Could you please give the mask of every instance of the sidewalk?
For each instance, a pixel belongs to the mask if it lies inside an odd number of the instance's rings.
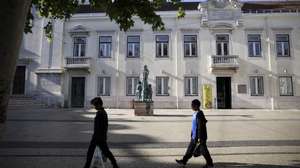
[[[278,110],[274,111],[266,110],[204,110],[208,120],[208,145],[213,158],[216,163],[216,167],[235,168],[287,168],[300,167],[300,110]],[[83,166],[87,149],[93,129],[93,118],[95,114],[94,110],[71,109],[41,109],[29,110],[17,110],[9,112],[5,133],[0,141],[0,158],[1,168],[36,168],[79,168]],[[174,161],[175,158],[180,158],[184,153],[189,140],[192,112],[188,109],[181,110],[167,109],[155,109],[155,116],[135,117],[132,109],[107,109],[109,116],[109,144],[119,163],[121,168],[178,168]],[[204,158],[193,158],[187,168],[195,168],[204,165]]]

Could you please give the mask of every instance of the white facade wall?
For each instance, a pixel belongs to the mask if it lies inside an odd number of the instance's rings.
[[[241,18],[243,24],[235,27],[231,30],[220,29],[214,30],[201,24],[201,16],[199,11],[188,11],[183,19],[176,19],[176,11],[160,12],[167,30],[160,32],[153,32],[150,26],[144,24],[137,18],[135,26],[127,32],[120,31],[117,24],[111,21],[103,14],[76,14],[67,22],[55,21],[53,45],[42,36],[42,30],[37,34],[38,38],[32,41],[38,42],[37,47],[40,62],[39,67],[41,76],[54,83],[46,85],[46,89],[50,95],[55,95],[55,100],[52,96],[49,101],[56,101],[60,106],[71,107],[71,77],[85,77],[85,106],[89,106],[89,101],[97,95],[97,77],[102,76],[111,76],[111,95],[102,97],[106,106],[114,108],[132,108],[132,101],[135,97],[126,95],[126,77],[135,76],[142,78],[143,65],[148,65],[149,71],[149,81],[153,87],[153,98],[155,108],[186,108],[190,106],[191,100],[197,98],[202,100],[202,84],[212,84],[213,107],[216,107],[216,77],[229,76],[231,80],[232,108],[266,108],[270,109],[285,108],[300,108],[300,18],[298,13],[258,14],[243,14]],[[229,55],[239,55],[239,69],[233,73],[224,72],[212,73],[211,68],[211,56],[216,54],[216,41],[215,34],[229,34]],[[88,69],[75,68],[70,69],[66,68],[66,57],[72,57],[74,31],[78,28],[86,33],[87,43],[85,56],[91,58],[91,63]],[[276,56],[275,33],[288,33],[290,38],[290,45],[291,57],[280,58]],[[261,34],[262,57],[254,58],[248,56],[248,46],[247,35],[252,33]],[[156,58],[155,35],[169,35],[169,58]],[[184,57],[183,46],[183,35],[197,35],[197,57],[188,58]],[[140,35],[140,58],[127,58],[127,35]],[[99,58],[99,36],[112,36],[112,58]],[[250,76],[262,75],[264,82],[264,96],[250,96]],[[278,76],[293,76],[293,96],[280,96]],[[184,76],[198,76],[198,96],[184,96]],[[156,85],[155,80],[157,76],[169,76],[169,96],[155,96]],[[238,84],[245,84],[247,88],[247,94],[238,94],[237,89]],[[39,85],[37,77],[31,77],[33,86]],[[224,19],[223,23],[228,23]]]

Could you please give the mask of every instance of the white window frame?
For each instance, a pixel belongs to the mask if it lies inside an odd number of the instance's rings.
[[[184,57],[198,57],[198,36],[194,34],[185,34],[187,35],[183,35],[183,47]],[[196,41],[185,41],[185,37],[189,37],[188,36],[196,37]],[[189,48],[188,47],[189,53],[188,55],[187,56],[185,52],[186,46],[185,48],[186,44],[188,44]],[[195,55],[193,55],[192,46],[192,44],[195,44]]]
[[[110,96],[111,94],[111,82],[112,84],[111,79],[111,77],[109,76],[98,76],[97,81],[97,95],[100,96]],[[110,80],[109,85],[110,85],[109,88],[108,93],[106,93],[106,80],[108,79]],[[105,79],[101,81],[103,81],[103,87],[101,93],[100,91],[101,87],[100,89],[100,80],[101,78]]]
[[[169,43],[170,39],[169,35],[165,35],[161,34],[162,35],[157,35],[155,36],[156,48],[155,46],[156,50],[156,57],[159,58],[165,58],[169,57]],[[160,36],[167,36],[168,38],[168,40],[166,41],[159,41],[158,38]],[[167,47],[167,55],[164,55],[165,51],[164,53],[164,48],[165,44]],[[158,49],[159,47],[160,44],[161,50],[159,51]],[[159,53],[160,51],[160,54]]]
[[[252,96],[264,96],[265,92],[264,94],[265,90],[264,85],[264,76],[260,75],[251,75],[253,76],[249,76],[249,80],[250,84],[249,82],[250,94]],[[261,78],[262,80],[262,93],[259,93],[258,78]],[[252,83],[251,81],[253,77],[255,79],[255,83],[254,88],[255,89],[253,94],[252,89]]]
[[[73,57],[86,57],[87,47],[87,37],[85,36],[74,36],[72,37],[73,39]],[[75,45],[75,39],[76,39],[79,38],[83,38],[85,42],[84,45],[80,43],[76,43]],[[82,56],[80,55],[83,45],[84,47],[84,55]],[[74,46],[79,45],[78,47],[78,51],[76,54],[75,49],[76,47]]]
[[[223,45],[227,44],[227,55],[230,55],[230,35],[228,34],[217,34],[215,35],[216,41],[216,55],[221,56],[225,56],[225,46]],[[227,36],[228,38],[228,40],[226,41],[218,41],[218,36]],[[222,55],[218,54],[218,46],[219,42],[221,45],[221,54]]]
[[[199,85],[198,78],[197,76],[185,76],[184,79],[184,95],[187,96],[197,96],[199,95],[198,86]],[[187,89],[186,84],[186,80],[187,80],[191,81],[189,82],[190,86],[189,87],[190,89],[187,94],[186,87]],[[195,93],[193,93],[193,87],[194,89],[193,85],[193,82],[194,78],[196,80]]]
[[[261,38],[261,34],[255,33],[250,33],[252,34],[247,34],[248,48],[248,57],[262,57],[262,47]],[[259,36],[259,40],[258,41],[252,40],[250,42],[249,37],[250,36],[252,35],[253,36]],[[256,46],[257,42],[259,45],[259,51],[260,52],[256,51]],[[250,55],[250,50],[252,49],[253,55]],[[253,44],[252,45],[251,47],[253,48],[250,48],[249,47],[249,43]]]
[[[127,38],[127,54],[126,52],[127,58],[137,58],[141,57],[141,36],[139,35],[128,35]],[[129,42],[129,37],[137,37],[139,38],[139,42]],[[138,46],[139,46],[139,51],[137,52],[139,52],[137,56],[135,52],[135,47]],[[131,57],[130,55],[129,57],[129,48],[130,48],[134,49],[131,51],[133,52]],[[129,45],[130,44],[132,45]]]
[[[279,76],[278,79],[279,93],[280,96],[294,96],[294,90],[293,86],[294,88],[293,83],[293,77],[292,76],[282,75],[283,76]],[[289,78],[291,83],[291,92],[290,94],[286,93],[288,94],[282,94],[281,90],[280,81],[281,78]],[[288,90],[287,87],[286,90]]]
[[[276,40],[275,44],[276,52],[277,57],[291,57],[291,51],[290,38],[290,34],[288,33],[276,33],[275,36],[275,42]],[[288,39],[287,41],[282,41],[277,41],[277,36],[280,35],[286,35]],[[279,42],[281,47],[280,50],[281,48],[281,53],[284,53],[284,55],[279,55],[279,54],[278,50],[277,45]],[[288,53],[285,53],[284,50],[284,44],[287,42],[288,46]]]
[[[135,96],[136,92],[136,88],[139,81],[140,81],[139,76],[127,76],[126,79],[126,96]],[[130,94],[128,88],[129,84],[128,81],[129,81],[130,78],[131,86],[131,92]],[[137,80],[136,84],[135,85],[135,80]]]
[[[111,35],[102,35],[100,36],[99,37],[99,53],[98,57],[101,58],[112,58],[112,50],[113,46],[112,42],[113,38]],[[109,55],[108,56],[106,55],[101,56],[101,45],[104,44],[105,46],[105,52],[103,53],[107,53],[107,51],[106,51],[108,47],[106,46],[110,45]],[[111,38],[111,42],[101,42],[101,37],[108,38],[106,37],[110,37]]]
[[[157,76],[156,79],[156,96],[169,96],[169,80],[170,80],[168,76]],[[161,82],[160,84],[161,88],[160,87],[161,93],[158,92],[159,87],[158,86],[158,82],[159,78]],[[167,88],[163,87],[165,86],[165,82],[167,82]],[[166,94],[165,92],[166,90]]]

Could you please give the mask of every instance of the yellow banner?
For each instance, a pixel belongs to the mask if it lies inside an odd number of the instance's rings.
[[[203,107],[204,109],[208,109],[212,108],[212,85],[210,84],[204,84],[202,90],[203,88],[203,98],[202,103],[203,101]]]

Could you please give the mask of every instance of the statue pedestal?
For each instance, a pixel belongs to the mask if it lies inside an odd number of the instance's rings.
[[[149,116],[153,115],[153,101],[149,102],[135,101],[134,102],[134,110],[135,116]]]

